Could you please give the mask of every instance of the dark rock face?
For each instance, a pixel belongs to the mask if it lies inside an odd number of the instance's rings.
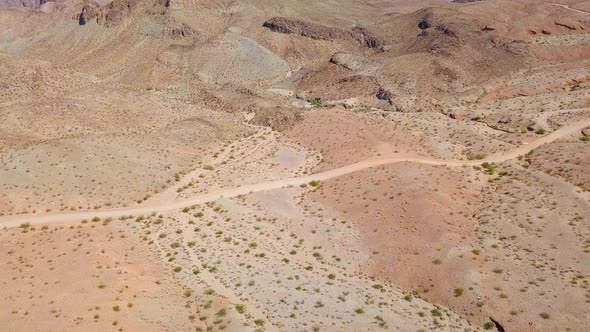
[[[42,5],[45,3],[50,2],[47,0],[0,0],[0,9],[7,8],[24,8],[37,9]]]
[[[327,40],[331,41],[340,40],[347,40],[355,42],[372,49],[380,48],[384,45],[380,39],[365,28],[361,27],[356,27],[351,30],[347,30],[339,28],[326,26],[297,19],[293,19],[282,17],[274,17],[264,22],[263,26],[274,32],[289,34],[294,34],[317,40]]]
[[[491,317],[490,318],[490,319],[493,323],[495,326],[497,331],[500,332],[505,332],[505,330],[503,326],[497,321]]]
[[[117,25],[131,10],[135,4],[135,0],[116,0],[105,6],[101,7],[96,4],[88,4],[83,7],[77,18],[80,25],[84,25],[88,21],[96,18],[98,23],[107,26]]]
[[[106,26],[113,26],[119,24],[123,19],[129,15],[129,13],[139,5],[140,0],[114,0],[114,1],[104,6],[100,6],[94,3],[85,5],[77,16],[80,25],[85,25],[89,20],[96,19],[98,24]],[[164,14],[169,6],[170,4],[170,0],[156,0],[152,8],[148,12],[148,14]]]
[[[267,21],[262,25],[274,32],[289,34],[294,34],[318,40],[325,40],[346,39],[351,37],[351,33],[346,30],[304,21],[296,19],[292,19],[281,17],[274,17]]]
[[[79,25],[85,25],[86,23],[86,19],[84,13],[82,12],[79,16],[78,21]]]
[[[380,87],[376,95],[377,99],[386,101],[391,105],[393,105],[393,96],[391,92]]]
[[[418,28],[422,30],[423,30],[427,29],[431,27],[431,25],[428,19],[428,18],[424,17],[426,18],[424,18],[418,22]]]

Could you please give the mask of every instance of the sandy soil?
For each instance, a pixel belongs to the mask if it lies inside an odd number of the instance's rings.
[[[144,242],[127,227],[117,223],[89,223],[63,226],[57,225],[9,229],[0,231],[3,273],[0,279],[3,290],[0,298],[3,309],[0,315],[3,329],[13,331],[44,331],[67,330],[73,331],[130,330],[139,331],[186,330],[193,325],[188,316],[197,314],[189,307],[184,307],[188,300],[184,298],[182,286],[173,278],[172,274]]]

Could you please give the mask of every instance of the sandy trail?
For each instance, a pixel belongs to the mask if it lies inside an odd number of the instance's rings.
[[[198,179],[199,175],[203,172],[201,168],[197,168],[187,174],[178,182],[159,193],[148,199],[144,205],[150,205],[154,202],[174,201],[178,195],[178,189],[186,186],[190,183]],[[253,154],[266,143],[263,142],[256,145],[234,160],[234,162],[240,163],[248,157]],[[232,152],[231,149],[227,149],[213,160],[209,165],[218,166],[230,156]],[[250,137],[255,139],[263,136],[264,132],[259,132]]]
[[[590,12],[580,9],[573,8],[568,5],[556,3],[549,3],[572,11],[573,11],[584,14],[590,14]]]
[[[150,201],[141,206],[103,210],[62,212],[45,214],[31,214],[0,217],[0,224],[4,227],[15,227],[25,223],[33,225],[39,224],[75,222],[96,217],[103,218],[117,218],[123,216],[149,214],[181,209],[188,206],[200,204],[217,200],[221,198],[229,198],[252,193],[307,184],[312,181],[324,181],[363,170],[391,164],[405,162],[452,167],[475,166],[485,162],[502,162],[520,157],[541,146],[562,138],[576,134],[582,129],[590,125],[590,119],[586,119],[561,128],[546,136],[512,150],[488,156],[482,160],[469,161],[461,160],[444,160],[415,156],[377,157],[312,175],[295,178],[288,178],[231,188],[223,188],[187,199],[175,201]]]
[[[565,113],[584,112],[589,111],[590,109],[590,108],[573,108],[571,109],[564,109],[539,113],[535,120],[535,121],[539,127],[547,129],[547,128],[551,128],[551,126],[548,122],[549,118],[555,116],[560,115]]]

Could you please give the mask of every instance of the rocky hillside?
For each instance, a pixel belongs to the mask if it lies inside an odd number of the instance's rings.
[[[49,1],[47,0],[1,0],[0,3],[0,9],[5,8],[24,8],[37,9],[42,5]]]
[[[369,8],[356,6],[353,2],[326,3],[308,2],[303,5],[284,0],[269,5],[258,0],[237,3],[230,1],[211,3],[207,1],[152,0],[76,1],[60,1],[39,11],[0,12],[4,32],[0,36],[0,51],[44,59],[123,84],[145,89],[150,88],[164,89],[177,96],[228,110],[238,110],[261,101],[270,108],[283,105],[285,94],[304,101],[316,100],[355,107],[362,105],[400,111],[435,110],[477,101],[490,80],[502,78],[517,70],[557,57],[579,57],[585,51],[577,44],[551,51],[539,46],[538,36],[557,38],[561,35],[581,33],[590,27],[588,16],[554,5],[533,5],[526,1],[485,1],[467,4],[439,1],[437,6],[426,6],[426,2],[382,1]],[[4,0],[1,6],[38,8],[45,0],[24,3],[19,0]],[[527,19],[514,20],[516,16]]]

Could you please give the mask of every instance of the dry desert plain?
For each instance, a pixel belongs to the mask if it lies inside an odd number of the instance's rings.
[[[590,0],[480,0],[271,0],[0,0],[0,331],[586,331],[590,328]]]

